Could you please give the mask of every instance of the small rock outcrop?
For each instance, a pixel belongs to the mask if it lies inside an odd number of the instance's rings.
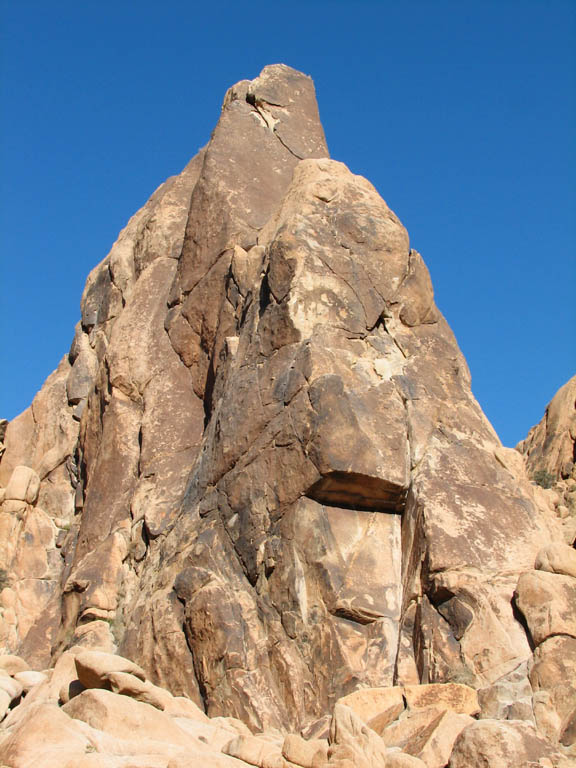
[[[545,485],[550,485],[559,480],[576,479],[575,471],[576,455],[576,375],[558,391],[547,407],[542,421],[531,429],[526,438],[516,448],[525,455],[528,472],[531,476]]]
[[[0,570],[0,641],[6,648],[7,680],[0,679],[0,710],[6,714],[0,738],[0,760],[14,768],[38,764],[32,732],[44,734],[46,765],[185,767],[190,755],[210,766],[410,766],[481,765],[487,743],[504,766],[506,743],[514,744],[513,759],[566,768],[575,748],[573,665],[575,578],[571,504],[574,442],[574,379],[517,451],[503,447],[472,394],[466,362],[434,299],[429,272],[400,221],[369,182],[329,157],[310,78],[282,64],[230,88],[210,142],[132,218],[105,259],[88,276],[72,348],[26,411],[6,426],[0,469]],[[554,489],[533,483],[535,465],[553,477]]]

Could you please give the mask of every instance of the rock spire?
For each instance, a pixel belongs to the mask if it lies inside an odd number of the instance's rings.
[[[2,552],[6,584],[1,594],[0,641],[35,667],[47,667],[72,645],[118,653],[136,663],[154,683],[193,700],[212,717],[233,716],[251,728],[306,729],[326,717],[339,699],[363,688],[455,683],[474,687],[496,718],[515,700],[511,719],[534,718],[521,708],[531,695],[533,649],[553,632],[551,626],[534,635],[530,583],[516,592],[520,573],[532,572],[538,553],[563,538],[551,506],[526,476],[522,455],[503,446],[471,393],[469,370],[450,329],[435,305],[429,272],[400,221],[369,182],[329,157],[310,78],[282,64],[229,88],[212,139],[177,177],[169,179],[128,223],[109,254],[88,276],[73,346],[26,411],[8,424],[0,466]],[[334,738],[359,726],[342,710]]]

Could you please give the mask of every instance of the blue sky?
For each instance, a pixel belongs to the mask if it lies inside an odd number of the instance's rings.
[[[167,176],[178,172],[211,135],[226,87],[241,79],[255,77],[266,63],[284,62],[309,74],[315,79],[320,110],[331,154],[371,180],[410,231],[412,246],[421,252],[431,272],[438,304],[450,323],[471,368],[474,393],[505,444],[514,445],[542,415],[547,401],[576,370],[576,53],[576,3],[572,0],[410,0],[298,2],[210,2],[103,0],[1,0],[1,65],[0,336],[3,363],[0,381],[0,417],[12,418],[26,407],[71,343],[85,276],[107,253],[121,228]]]

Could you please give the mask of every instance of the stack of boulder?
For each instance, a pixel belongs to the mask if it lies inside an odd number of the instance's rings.
[[[195,703],[151,683],[138,665],[118,655],[77,646],[63,653],[52,670],[33,672],[19,656],[0,656],[0,711],[4,719],[0,728],[0,765],[4,768],[168,768],[255,766],[262,768],[400,768],[475,768],[480,765],[495,768],[569,768],[575,764],[573,750],[566,746],[575,727],[567,716],[569,678],[553,672],[556,688],[545,686],[550,666],[561,662],[563,637],[551,637],[535,661],[533,673],[543,693],[535,710],[539,730],[548,729],[546,740],[529,721],[486,718],[476,691],[467,685],[451,683],[360,689],[336,702],[332,716],[313,723],[298,735],[272,729],[254,734],[243,722],[231,717],[208,717]],[[519,587],[519,595],[527,594],[529,573]],[[560,742],[557,749],[550,741]]]

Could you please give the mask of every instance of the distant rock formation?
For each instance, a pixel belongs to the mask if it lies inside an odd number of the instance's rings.
[[[0,468],[3,590],[0,594],[0,642],[38,669],[49,667],[73,647],[120,653],[134,661],[154,684],[195,701],[210,717],[236,717],[251,729],[317,734],[332,716],[331,765],[361,765],[356,748],[335,749],[351,740],[372,756],[365,765],[381,765],[380,746],[340,701],[358,691],[454,683],[477,690],[481,717],[498,720],[497,726],[465,728],[455,766],[464,766],[483,739],[529,741],[536,721],[540,737],[562,750],[574,743],[575,684],[556,681],[561,665],[576,663],[571,535],[556,495],[530,482],[521,453],[503,447],[472,394],[468,369],[452,333],[435,305],[429,273],[399,220],[368,182],[329,158],[310,79],[282,64],[229,89],[212,139],[179,176],[168,180],[130,221],[109,254],[87,280],[72,348],[26,411],[7,425]],[[538,426],[525,442],[530,472],[532,457],[565,478],[568,439],[537,435]],[[424,717],[414,732],[431,725]]]
[[[538,472],[542,476],[549,475],[546,481],[550,483],[563,479],[575,477],[574,468],[576,461],[576,375],[558,391],[547,407],[544,417],[540,423],[531,429],[525,440],[518,444],[517,449],[525,455],[527,468],[531,478]]]

